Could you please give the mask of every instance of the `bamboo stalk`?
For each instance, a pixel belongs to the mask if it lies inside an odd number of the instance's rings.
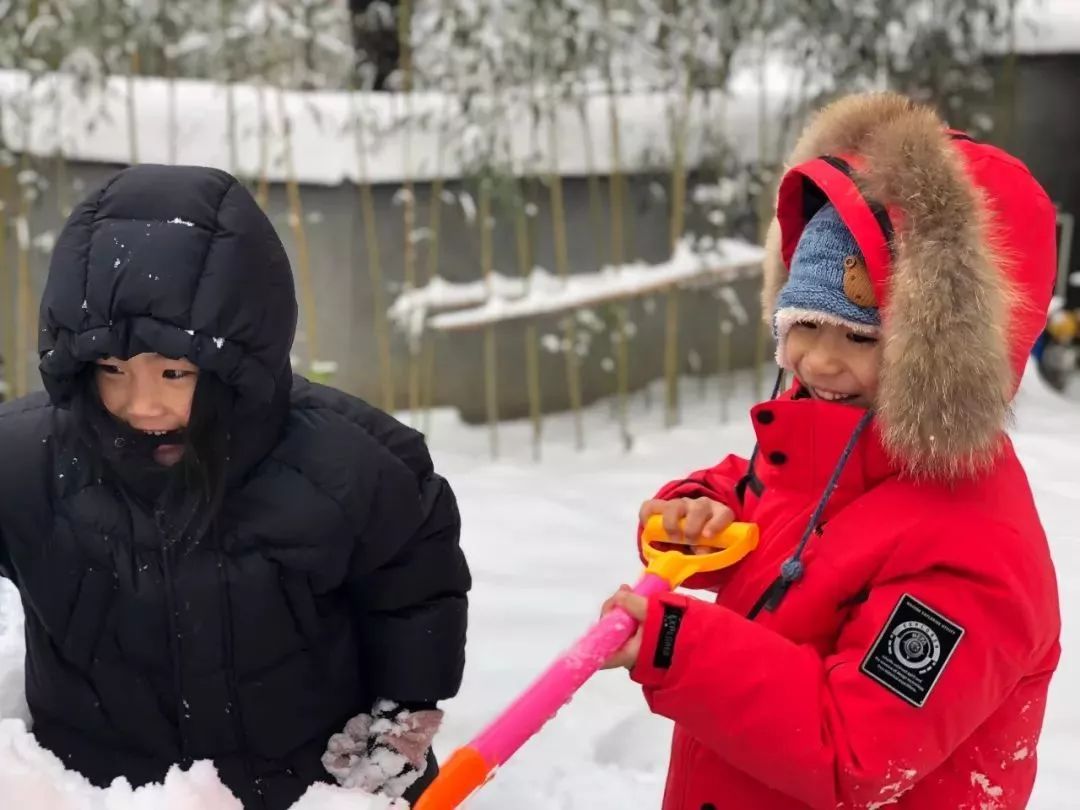
[[[169,164],[176,165],[178,161],[178,126],[177,103],[176,80],[172,64],[170,59],[167,69],[167,122],[168,140],[167,147]]]
[[[525,339],[526,382],[532,431],[533,454],[534,460],[539,461],[541,457],[543,424],[539,367],[539,343],[536,324],[531,319],[526,326]],[[520,198],[515,217],[515,238],[519,272],[525,281],[527,295],[533,260],[532,248],[525,209],[526,197],[523,183],[519,184]]]
[[[162,49],[163,71],[166,82],[167,161],[171,165],[176,165],[178,158],[178,127],[175,56],[173,50],[177,35],[176,27],[167,10],[166,4],[159,6],[159,23],[165,44]]]
[[[768,89],[766,64],[768,43],[765,34],[760,32],[760,71],[759,75],[760,91],[758,108],[759,164],[763,168],[770,165],[768,151],[768,110],[767,105]],[[755,337],[753,379],[753,389],[756,402],[764,397],[763,366],[765,362],[765,349],[769,331],[766,325],[766,312],[760,312]],[[764,243],[771,218],[773,194],[763,188],[759,198],[758,234],[760,243]]]
[[[54,171],[57,207],[58,213],[62,219],[66,219],[71,210],[68,193],[68,183],[66,161],[63,150],[63,98],[60,85],[62,74],[57,74],[54,86],[55,90],[54,107],[55,120],[54,125],[57,140],[54,158]]]
[[[265,211],[269,203],[269,115],[266,108],[266,90],[264,81],[260,78],[257,84],[257,103],[259,119],[259,176],[256,195],[256,200],[259,206]]]
[[[624,187],[621,167],[620,126],[613,75],[609,64],[609,120],[612,154],[612,164],[610,178],[611,210],[611,258],[613,266],[621,268],[625,262],[624,223]],[[628,413],[629,383],[628,306],[624,303],[616,303],[614,307],[616,326],[616,393],[617,417],[624,450],[630,450],[632,443]]]
[[[0,164],[0,330],[3,348],[2,354],[9,361],[2,365],[4,373],[4,380],[12,394],[16,391],[13,377],[15,364],[17,360],[16,349],[16,324],[17,318],[14,305],[16,285],[7,254],[8,203],[7,190],[10,179],[10,169]]]
[[[416,225],[415,184],[412,177],[412,172],[413,64],[411,38],[412,0],[401,0],[398,13],[398,33],[403,96],[405,107],[405,119],[402,136],[404,177],[403,222],[403,252],[404,288],[406,292],[416,288],[416,252],[413,237]],[[412,424],[417,424],[420,405],[421,371],[420,340],[410,339],[409,344],[408,391],[408,403]]]
[[[485,368],[484,373],[486,409],[490,435],[490,446],[492,458],[497,458],[499,447],[498,436],[497,349],[494,325],[487,325],[484,334],[484,348]],[[490,292],[493,281],[493,254],[491,212],[491,180],[485,177],[481,180],[479,196],[480,253],[482,274]]]
[[[287,114],[283,90],[279,88],[277,92],[279,117],[281,122],[283,141],[283,151],[286,179],[286,187],[290,212],[289,219],[296,243],[297,253],[297,266],[301,289],[301,296],[304,318],[304,329],[307,339],[309,370],[320,357],[319,350],[317,312],[306,229],[301,194],[295,171],[292,153],[291,122]]]
[[[421,431],[427,436],[431,435],[431,412],[433,405],[435,393],[436,373],[436,343],[435,336],[424,331],[422,343],[421,362],[423,381],[422,396],[423,418]]]
[[[356,108],[354,117],[355,125],[355,137],[359,175],[358,187],[361,205],[361,215],[368,258],[367,262],[372,292],[372,300],[382,405],[383,409],[389,412],[394,410],[394,390],[390,344],[390,337],[385,298],[385,290],[373,195],[368,175],[367,153],[361,116]],[[355,106],[356,95],[352,93],[351,98]]]
[[[443,143],[441,130],[437,130],[436,159],[435,178],[431,188],[429,208],[429,225],[430,235],[426,278],[424,283],[430,283],[438,274],[441,244],[442,196],[445,186],[443,174]],[[421,336],[421,360],[423,380],[421,395],[421,406],[423,413],[422,430],[426,435],[430,435],[430,413],[434,401],[436,380],[435,339],[425,328]]]
[[[595,170],[595,152],[592,135],[592,131],[586,107],[586,102],[583,97],[578,103],[577,108],[582,127],[585,170],[587,181],[591,227],[594,234],[599,235],[604,231],[603,210],[599,177]],[[593,241],[595,249],[595,263],[598,269],[610,260],[613,264],[617,263],[614,258],[605,255],[600,238]],[[617,142],[613,148],[617,150]]]
[[[441,150],[438,160],[440,166],[432,186],[429,219],[430,239],[429,243],[427,269],[425,283],[429,283],[438,275],[439,253],[441,245],[441,217],[442,195],[445,184],[441,174]],[[430,433],[430,413],[434,400],[436,365],[434,360],[435,352],[434,338],[425,328],[420,337],[421,349],[422,384],[421,388],[422,430],[426,435]]]
[[[996,139],[1004,148],[1013,149],[1017,127],[1016,82],[1017,55],[1016,42],[1017,21],[1016,16],[1016,0],[1009,0],[1007,10],[1007,39],[1006,54],[1002,63],[996,96],[999,125]]]
[[[558,134],[553,105],[550,113],[549,144],[551,159],[549,186],[551,199],[555,256],[558,274],[564,282],[568,279],[569,269],[562,181],[558,167]],[[571,315],[563,319],[566,371],[569,399],[574,415],[575,447],[580,451],[584,446],[584,434],[579,364],[577,354],[577,336],[575,318]]]
[[[686,144],[691,86],[688,78],[682,109],[674,124],[670,232],[671,249],[674,256],[685,227],[685,204],[687,180],[686,159]],[[667,294],[665,317],[665,365],[666,399],[665,423],[668,428],[679,423],[678,369],[679,293],[677,288],[671,287]]]
[[[15,340],[15,354],[13,361],[15,368],[15,397],[23,396],[29,392],[28,363],[32,350],[32,339],[36,335],[37,321],[33,301],[30,263],[29,202],[24,189],[19,185],[18,192],[18,213],[15,221],[17,240],[17,310],[18,316]],[[25,152],[23,158],[24,169],[30,166]]]
[[[729,407],[731,383],[730,379],[732,360],[732,323],[721,315],[719,320],[718,341],[718,381],[720,408],[720,419],[722,423],[727,423],[729,419]]]
[[[140,73],[140,57],[138,47],[134,45],[130,57],[130,67],[127,78],[127,115],[129,146],[129,156],[130,164],[134,166],[139,163],[139,157],[137,141],[137,111],[135,93],[135,77]]]
[[[532,430],[532,448],[534,461],[539,462],[542,456],[543,419],[538,326],[533,318],[526,323],[524,339],[526,384]],[[528,215],[532,188],[531,177],[518,180],[518,203],[515,218],[515,237],[519,272],[524,280],[525,292],[528,296],[535,259],[535,236]],[[535,8],[529,14],[530,53],[528,91],[529,128],[528,157],[531,164],[537,154],[538,136],[538,110],[536,90],[536,33],[537,16]]]
[[[763,383],[763,367],[766,361],[766,349],[770,334],[770,331],[763,317],[758,319],[756,336],[754,360],[754,392],[756,401],[760,401],[764,398]]]
[[[222,41],[221,53],[225,87],[227,141],[229,161],[229,172],[235,176],[238,170],[238,151],[234,79],[227,38],[233,4],[231,0],[220,0],[219,6]]]
[[[610,255],[612,265],[620,269],[626,261],[624,218],[624,179],[621,167],[621,130],[618,112],[612,49],[609,48],[605,65],[608,100],[608,119],[612,161],[609,180],[610,206],[611,210],[610,229],[611,244]],[[615,318],[616,409],[621,439],[625,450],[629,450],[632,444],[632,438],[629,427],[629,373],[628,306],[624,303],[616,303],[613,307]],[[603,9],[606,20],[610,26],[610,0],[604,0]]]

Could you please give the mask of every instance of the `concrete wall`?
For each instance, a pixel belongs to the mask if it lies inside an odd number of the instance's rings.
[[[337,361],[339,369],[332,384],[376,402],[380,402],[372,291],[356,186],[304,186],[302,191],[317,311],[318,359]],[[457,407],[470,422],[484,419],[483,332],[435,335],[434,404]],[[706,291],[681,293],[680,361],[684,372],[716,373],[719,319],[727,316],[727,308]],[[650,186],[667,178],[631,178],[626,223],[628,257],[658,262],[668,255],[668,208]],[[591,272],[606,258],[610,240],[606,216],[607,184],[601,183],[606,220],[597,227],[590,217],[588,185],[583,178],[566,178],[564,184],[571,272]],[[478,228],[468,222],[460,206],[443,203],[439,273],[449,281],[473,281],[481,276]],[[631,344],[631,384],[635,389],[663,374],[664,298],[632,302],[629,313],[638,331]],[[517,322],[497,327],[499,412],[504,419],[528,414],[525,372],[525,326]],[[397,185],[374,188],[380,246],[387,285],[399,290],[404,277],[402,208],[395,200]],[[586,403],[613,393],[615,376],[602,366],[611,353],[607,335],[598,334],[582,367],[582,390]],[[758,309],[757,280],[740,282],[737,290],[752,322],[733,337],[734,366],[745,366],[753,360]],[[543,408],[549,412],[569,407],[564,358],[541,350]],[[536,264],[555,270],[548,189],[539,185],[533,190],[537,211],[532,223]],[[0,333],[4,341],[0,352],[13,363],[12,340],[14,243],[9,238],[7,255],[0,269]],[[510,276],[517,273],[516,246],[511,212],[495,208],[494,269]],[[55,182],[37,201],[31,214],[31,238],[59,230],[61,223]],[[91,164],[68,165],[69,199],[78,199],[120,167]],[[289,223],[286,189],[275,185],[267,208],[297,270],[295,237]],[[397,408],[407,405],[408,350],[403,334],[392,336]],[[39,299],[48,266],[47,244],[33,250],[34,297]],[[308,329],[301,306],[301,325],[294,351],[303,371],[309,362]],[[421,184],[416,190],[418,227],[428,224],[431,188]],[[423,242],[417,248],[418,278],[426,278],[429,248]],[[557,317],[538,320],[539,334],[560,333]],[[35,367],[28,376],[34,388],[41,385]],[[752,217],[741,223],[753,234]],[[454,192],[463,186],[455,182],[447,188]],[[23,359],[33,367],[34,356]]]
[[[1004,145],[1013,150],[1026,163],[1057,205],[1080,221],[1080,53],[1066,54],[1023,55],[1018,58],[1016,66],[1016,87],[1011,132]],[[1080,271],[1080,235],[1075,233],[1070,268],[1072,272]],[[1080,290],[1074,290],[1071,305],[1080,308]]]

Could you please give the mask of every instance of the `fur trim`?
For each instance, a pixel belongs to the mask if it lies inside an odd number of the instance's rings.
[[[988,235],[986,205],[946,134],[945,123],[931,110],[895,93],[854,95],[830,104],[815,117],[797,143],[788,162],[790,167],[822,155],[860,154],[867,163],[856,179],[867,196],[900,213],[895,230],[887,307],[882,311],[884,352],[877,406],[884,446],[910,475],[949,479],[974,474],[990,464],[1000,448],[1014,382],[1006,334],[1010,296],[1001,263]],[[780,255],[779,226],[774,220],[766,244],[764,312],[770,319],[787,272]]]

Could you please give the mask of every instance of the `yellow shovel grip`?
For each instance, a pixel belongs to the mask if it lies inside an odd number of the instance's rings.
[[[665,543],[688,544],[682,537],[671,538],[664,529],[662,515],[653,515],[644,525],[641,536],[641,550],[647,565],[647,573],[657,574],[669,582],[674,589],[688,578],[699,573],[717,571],[735,564],[757,547],[759,536],[757,524],[736,522],[731,524],[721,533],[708,538],[696,538],[693,545],[714,547],[719,550],[705,554],[694,554],[656,548],[654,544]],[[680,521],[680,531],[685,522]]]

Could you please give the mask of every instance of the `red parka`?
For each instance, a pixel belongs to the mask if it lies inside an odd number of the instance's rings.
[[[737,567],[688,583],[716,591],[715,604],[679,594],[650,601],[638,663],[632,672],[653,711],[676,721],[664,810],[774,810],[898,807],[926,810],[1011,810],[1025,807],[1033,784],[1047,688],[1059,658],[1060,617],[1054,569],[1026,477],[1003,431],[1007,406],[1042,320],[1053,274],[1053,208],[1025,168],[1009,155],[951,133],[927,110],[890,95],[846,99],[825,110],[800,141],[781,189],[770,282],[774,294],[815,196],[835,203],[863,249],[883,313],[885,350],[880,397],[875,412],[799,397],[799,387],[750,411],[759,444],[752,464],[736,456],[663,487],[658,498],[707,497],[724,503],[761,528],[762,545]]]

